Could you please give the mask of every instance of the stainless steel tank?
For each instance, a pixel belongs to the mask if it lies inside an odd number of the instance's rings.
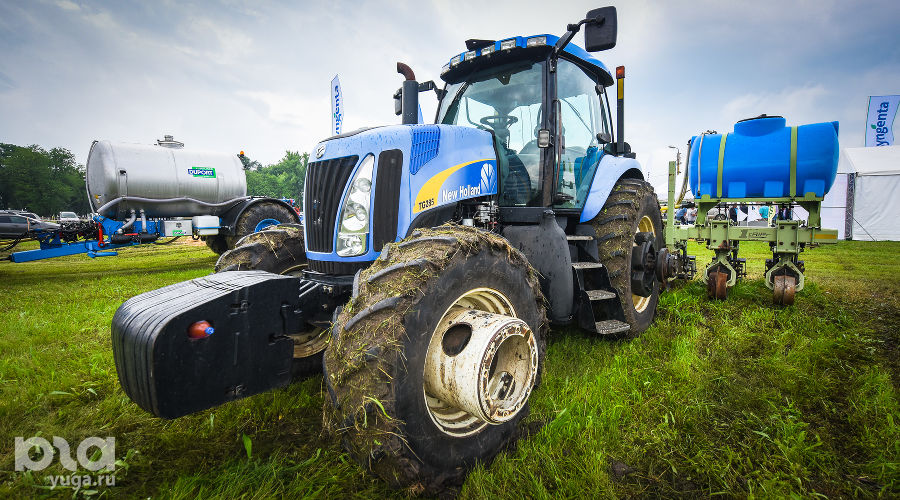
[[[92,209],[104,216],[118,219],[124,217],[132,210],[144,210],[147,217],[188,217],[198,215],[217,215],[234,205],[235,201],[246,197],[246,180],[242,163],[235,154],[197,151],[181,148],[179,143],[169,140],[150,145],[95,141],[91,146],[86,167],[86,186]]]

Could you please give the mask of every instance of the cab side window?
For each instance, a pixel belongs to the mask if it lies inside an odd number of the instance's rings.
[[[581,208],[585,203],[590,185],[602,153],[597,134],[602,132],[609,133],[608,120],[600,99],[596,91],[597,79],[572,62],[560,58],[557,69],[557,100],[556,104],[558,116],[558,161],[559,173],[557,195],[557,206],[561,208]]]

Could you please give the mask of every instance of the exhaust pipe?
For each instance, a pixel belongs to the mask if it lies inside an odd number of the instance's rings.
[[[397,62],[397,72],[404,76],[405,80],[402,85],[401,92],[401,110],[402,124],[418,124],[418,99],[419,85],[415,78],[413,70],[407,65],[401,62]]]

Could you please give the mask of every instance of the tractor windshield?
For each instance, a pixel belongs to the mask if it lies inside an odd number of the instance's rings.
[[[474,73],[464,81],[449,86],[438,113],[438,123],[473,127],[491,132],[494,136],[499,158],[500,180],[500,201],[503,206],[540,206],[540,150],[537,146],[536,136],[542,120],[543,86],[543,62],[520,61],[515,63],[490,68]]]

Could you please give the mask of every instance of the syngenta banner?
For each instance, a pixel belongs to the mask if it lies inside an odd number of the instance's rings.
[[[334,135],[338,135],[341,133],[343,113],[342,95],[338,75],[335,76],[331,83],[332,127]]]
[[[869,102],[865,146],[884,146],[895,145],[893,129],[895,120],[900,102],[900,95],[890,95],[888,96],[871,96]]]

